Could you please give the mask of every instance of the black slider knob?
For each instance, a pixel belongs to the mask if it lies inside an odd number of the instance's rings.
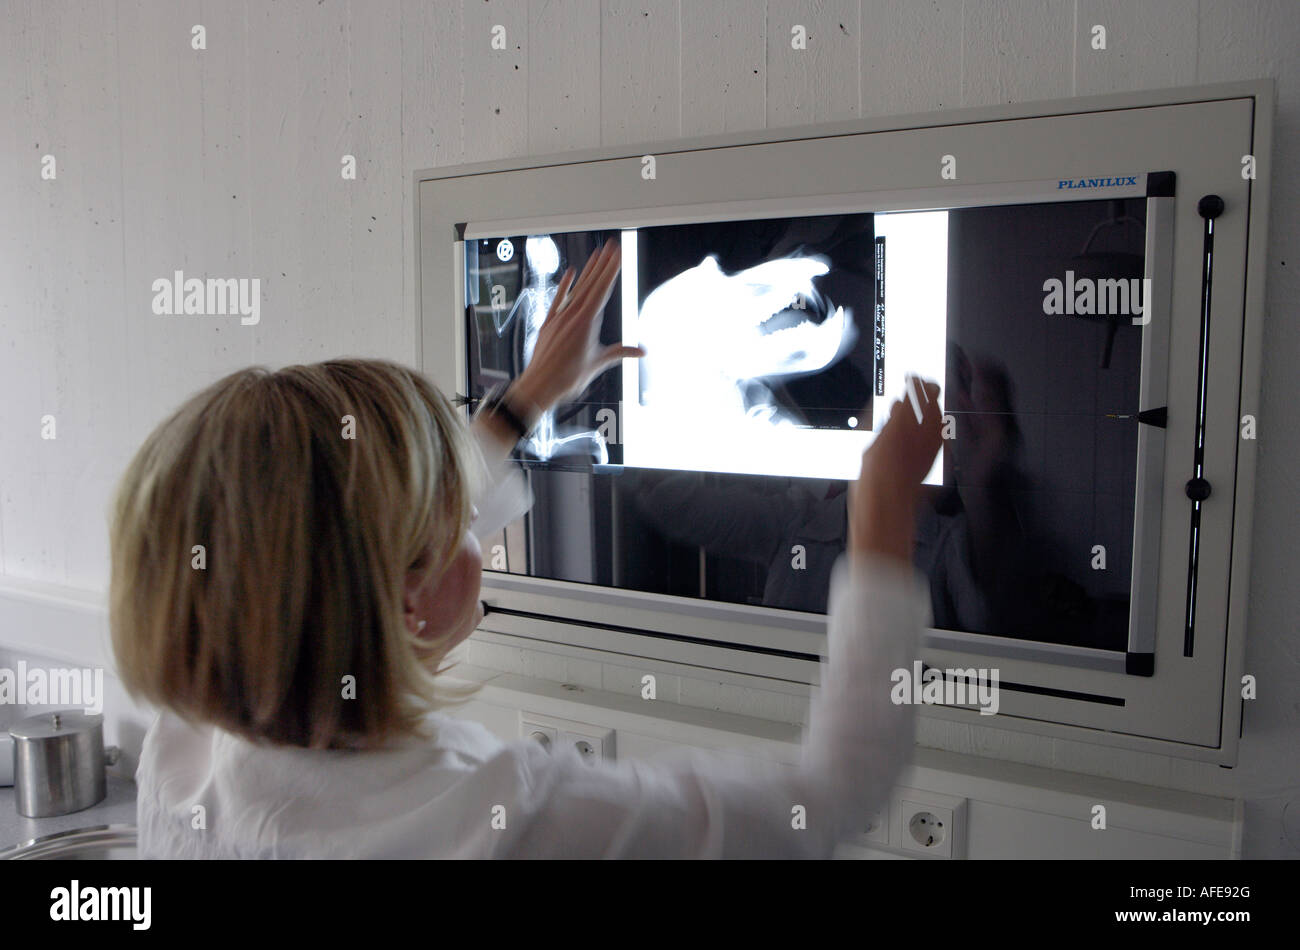
[[[1199,200],[1197,208],[1199,215],[1204,218],[1211,219],[1216,218],[1223,213],[1225,206],[1223,199],[1219,195],[1210,194],[1204,196]]]
[[[1188,497],[1195,502],[1204,502],[1211,494],[1211,485],[1207,480],[1202,477],[1196,477],[1189,480],[1186,484],[1185,490]]]

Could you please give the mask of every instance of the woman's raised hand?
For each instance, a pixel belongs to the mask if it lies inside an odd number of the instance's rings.
[[[849,489],[849,550],[854,559],[866,554],[883,555],[910,564],[916,498],[921,483],[932,466],[942,442],[942,410],[938,402],[939,388],[937,384],[909,376],[907,380],[907,402],[897,400],[892,406],[888,420],[864,454],[859,478]]]
[[[589,258],[575,283],[573,267],[569,267],[561,279],[546,317],[540,329],[530,362],[512,386],[512,395],[531,403],[538,413],[544,413],[556,405],[581,393],[596,376],[622,359],[646,355],[642,347],[613,344],[603,347],[599,345],[600,322],[598,318],[608,300],[620,270],[621,251],[618,239],[612,238]]]

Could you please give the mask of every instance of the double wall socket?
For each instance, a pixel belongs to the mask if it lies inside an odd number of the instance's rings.
[[[520,711],[520,735],[541,743],[552,752],[567,748],[574,748],[585,762],[612,761],[615,757],[615,731],[601,726]]]

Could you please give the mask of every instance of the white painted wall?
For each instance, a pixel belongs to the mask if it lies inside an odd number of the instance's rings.
[[[1246,711],[1240,766],[1234,770],[926,719],[921,740],[957,752],[1246,799],[1245,856],[1300,855],[1300,671],[1294,543],[1300,524],[1295,498],[1300,446],[1289,417],[1300,396],[1295,315],[1300,165],[1300,6],[1289,0],[443,0],[3,0],[0,4],[0,577],[102,592],[107,580],[106,506],[113,481],[147,431],[188,393],[236,367],[357,355],[416,360],[410,181],[415,168],[603,145],[894,113],[1269,76],[1279,83],[1273,194],[1248,670],[1260,677],[1260,696]],[[264,297],[261,324],[241,327],[238,318],[164,318],[150,312],[151,281],[179,269],[192,276],[260,277]],[[744,686],[708,687],[694,689],[696,705],[765,704]],[[809,29],[809,50],[791,51],[788,30],[796,22]],[[49,412],[59,420],[57,441],[39,439],[40,418]],[[57,159],[58,180],[41,181],[39,160],[48,153]],[[1107,26],[1108,51],[1090,49],[1091,25]],[[357,181],[339,177],[344,153],[358,157]],[[509,50],[489,49],[494,24],[506,26]],[[192,25],[207,27],[207,50],[190,49]]]

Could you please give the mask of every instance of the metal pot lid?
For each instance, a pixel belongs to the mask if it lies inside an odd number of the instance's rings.
[[[9,729],[9,733],[15,740],[30,740],[49,739],[88,733],[102,728],[103,716],[72,709],[43,713],[26,718],[12,725]]]
[[[0,860],[73,859],[95,860],[110,859],[134,859],[138,857],[137,844],[137,826],[120,824],[96,826],[51,834],[26,841],[0,851]]]

